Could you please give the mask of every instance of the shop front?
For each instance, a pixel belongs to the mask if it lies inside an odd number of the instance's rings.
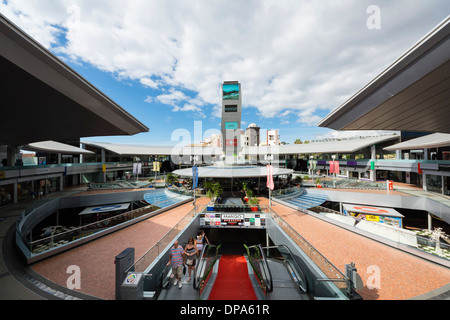
[[[354,217],[358,220],[362,220],[385,224],[386,225],[394,226],[399,228],[403,228],[403,220],[404,216],[394,209],[393,208],[377,207],[364,205],[352,204],[343,204],[343,210],[344,214],[350,216]]]

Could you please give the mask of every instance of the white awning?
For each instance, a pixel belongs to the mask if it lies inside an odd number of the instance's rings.
[[[146,146],[108,143],[100,142],[87,142],[83,141],[80,143],[93,147],[107,150],[120,155],[129,155],[133,156],[140,155],[185,155],[185,156],[190,155],[221,155],[223,152],[221,148],[203,147],[185,147],[157,146]]]
[[[94,152],[90,151],[70,145],[50,140],[46,141],[38,142],[28,144],[21,148],[21,149],[29,151],[42,152],[54,153],[69,154],[94,154]]]
[[[266,166],[258,166],[242,165],[244,166],[212,165],[214,166],[202,167],[198,167],[198,178],[238,178],[261,177],[267,177],[267,170]],[[290,169],[279,168],[273,167],[273,176],[293,174],[294,170]],[[172,173],[180,176],[193,177],[192,168],[187,168],[173,171]]]
[[[93,214],[100,213],[98,214],[104,213],[122,210],[127,210],[130,205],[130,203],[124,203],[120,204],[116,204],[99,206],[85,208],[82,212],[79,213],[79,215],[84,215]]]
[[[403,218],[405,217],[396,210],[392,208],[378,207],[366,205],[352,204],[344,204],[343,202],[343,207],[347,212],[351,212],[367,214],[381,216],[385,216]]]
[[[384,148],[384,149],[389,151],[398,150],[412,150],[430,148],[442,147],[446,146],[450,146],[450,134],[440,133],[430,134],[425,136],[413,139],[400,143]]]
[[[321,153],[319,154],[334,153],[353,153],[357,151],[373,145],[392,140],[399,139],[399,135],[385,135],[387,136],[369,137],[363,137],[352,139],[345,139],[339,141],[331,138],[330,141],[288,145],[268,146],[251,146],[243,150],[244,154],[254,155],[259,154],[314,154]]]

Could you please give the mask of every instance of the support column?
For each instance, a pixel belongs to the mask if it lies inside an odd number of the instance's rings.
[[[105,165],[106,161],[105,149],[101,149],[101,161],[103,165],[104,163]],[[106,178],[106,172],[102,172],[102,178],[104,183],[105,183],[107,179]]]
[[[377,146],[373,145],[371,147],[371,161],[375,161],[376,159],[376,147]],[[370,170],[370,179],[372,182],[376,182],[376,170],[374,169],[375,170]]]
[[[428,213],[428,230],[432,230],[432,217],[430,213]]]
[[[15,166],[16,159],[16,155],[19,151],[19,149],[18,148],[14,146],[9,146],[8,144],[7,149],[7,162],[6,166]]]

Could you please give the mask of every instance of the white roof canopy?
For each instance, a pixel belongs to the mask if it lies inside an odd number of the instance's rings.
[[[435,133],[428,135],[413,139],[400,143],[384,148],[384,149],[389,151],[394,150],[410,150],[441,147],[450,146],[450,134],[440,133]]]
[[[264,166],[237,165],[233,166],[229,165],[212,165],[214,166],[202,167],[198,167],[198,178],[239,178],[262,177],[267,177],[267,168]],[[273,167],[273,176],[282,175],[292,174],[294,172],[292,169],[288,169]],[[172,173],[180,176],[193,177],[192,168],[184,169],[176,170]]]
[[[127,210],[130,205],[130,203],[123,203],[121,204],[116,204],[100,206],[91,207],[85,208],[81,213],[80,211],[79,215],[84,215],[100,213],[104,213],[122,210]]]
[[[343,202],[343,207],[346,211],[351,212],[367,214],[381,216],[385,216],[403,218],[405,217],[396,210],[392,208],[378,207],[364,205],[354,204],[344,204]]]
[[[144,146],[134,145],[118,144],[99,142],[88,142],[82,141],[81,143],[89,146],[107,150],[120,155],[188,155],[222,155],[222,148],[202,147],[181,147],[177,146],[173,147],[167,146]]]
[[[399,139],[400,135],[385,135],[387,136],[370,137],[337,141],[330,141],[288,145],[268,146],[252,146],[244,149],[244,153],[252,155],[261,154],[312,154],[319,153],[323,154],[330,153],[353,153],[364,148],[390,140]]]
[[[22,147],[21,149],[29,151],[42,152],[54,153],[69,154],[94,154],[94,152],[80,148],[70,145],[50,140],[44,141],[39,142],[31,143]]]

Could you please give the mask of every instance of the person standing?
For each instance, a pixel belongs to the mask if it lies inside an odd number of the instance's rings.
[[[180,290],[182,286],[183,264],[183,262],[184,250],[182,246],[180,246],[178,240],[176,240],[171,248],[169,252],[169,261],[167,265],[171,264],[172,268],[172,273],[174,276],[174,285],[179,284],[179,285]]]
[[[195,268],[198,251],[193,238],[191,236],[188,241],[188,244],[186,245],[184,253],[186,258],[186,264],[188,267],[188,276],[189,274],[188,282],[190,282],[191,278],[191,272],[194,271],[194,278],[195,276]]]
[[[206,236],[204,230],[200,230],[197,234],[196,242],[197,244],[198,254],[200,254],[203,249],[205,241],[208,245],[209,243],[209,241]]]

